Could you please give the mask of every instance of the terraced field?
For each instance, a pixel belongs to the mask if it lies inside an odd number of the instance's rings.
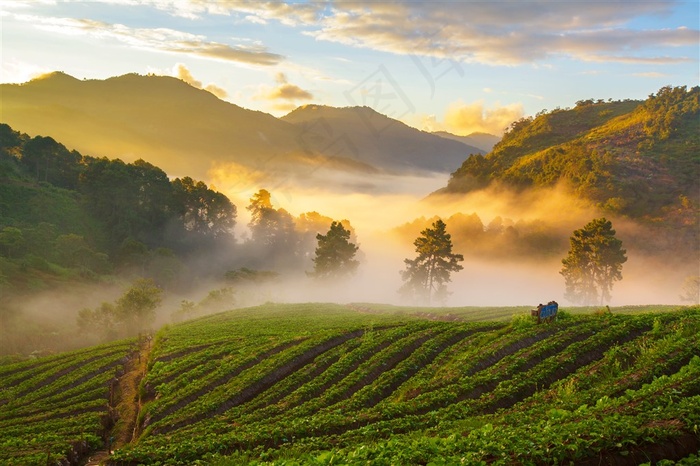
[[[85,453],[103,447],[106,435],[114,421],[109,402],[114,399],[117,382],[131,354],[135,349],[134,341],[121,341],[115,343],[20,363],[0,365],[0,463],[8,465],[43,465],[70,462],[76,463]]]
[[[700,444],[700,307],[645,314],[563,315],[556,323],[539,326],[524,318],[504,321],[469,319],[469,314],[439,316],[398,308],[352,308],[336,305],[270,305],[224,313],[162,329],[157,335],[140,390],[139,410],[132,441],[113,452],[109,464],[129,465],[144,464],[378,464],[635,464],[664,460],[694,464]],[[44,381],[76,371],[78,354],[88,366],[100,354],[129,354],[129,342],[1,368],[4,406],[0,406],[0,450],[14,438],[15,455],[33,433],[12,430],[14,425],[47,436],[52,422],[74,423],[71,409],[81,409],[58,384],[41,396]],[[102,403],[86,404],[85,409],[109,406],[109,377],[91,389]],[[46,464],[46,449],[26,447],[25,464]],[[84,384],[95,369],[72,376]],[[92,434],[90,448],[101,449],[99,435]],[[30,412],[38,417],[29,423],[17,421]],[[111,365],[105,372],[115,375]]]

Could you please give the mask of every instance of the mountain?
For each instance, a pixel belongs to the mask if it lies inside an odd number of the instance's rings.
[[[310,149],[329,155],[335,154],[392,172],[441,172],[448,173],[456,169],[470,153],[484,153],[477,148],[410,127],[401,122],[379,113],[368,107],[350,107],[340,108],[318,105],[305,105],[282,117],[283,121],[294,124],[301,129],[304,139]]]
[[[2,121],[17,129],[32,134],[50,135],[82,153],[121,158],[128,161],[144,158],[176,176],[186,174],[203,179],[212,167],[222,164],[239,165],[248,169],[277,168],[298,158],[302,152],[297,143],[298,129],[267,114],[248,110],[220,100],[209,92],[197,89],[175,78],[160,76],[143,76],[131,74],[104,80],[79,80],[62,73],[53,73],[20,85],[2,84],[3,108]]]
[[[401,175],[418,172],[439,172],[447,174],[455,170],[470,152],[469,147],[414,129],[366,108],[336,109],[329,107],[311,107],[299,109],[283,119],[261,112],[249,110],[221,100],[207,91],[195,88],[176,78],[162,76],[129,74],[104,80],[79,80],[60,72],[54,72],[23,84],[3,84],[0,88],[2,95],[2,122],[29,135],[49,135],[84,154],[120,158],[129,163],[141,158],[162,168],[173,177],[187,175],[200,179],[211,179],[212,170],[226,174],[229,190],[236,189],[238,193],[274,180],[279,182],[329,185],[328,171],[340,171],[361,178],[371,173],[387,172]]]
[[[438,131],[431,133],[441,137],[458,141],[470,146],[474,147],[474,151],[469,153],[476,153],[480,152],[485,153],[490,152],[496,144],[500,141],[500,137],[491,134],[478,132],[472,133],[466,136],[461,136],[450,133],[446,131]]]
[[[437,194],[459,194],[481,189],[495,184],[520,190],[532,187],[550,187],[564,183],[578,196],[591,200],[606,212],[665,225],[670,228],[697,228],[700,200],[697,187],[700,176],[700,87],[665,87],[645,101],[579,101],[574,109],[560,109],[515,122],[494,149],[485,156],[472,155],[452,174],[447,186]]]

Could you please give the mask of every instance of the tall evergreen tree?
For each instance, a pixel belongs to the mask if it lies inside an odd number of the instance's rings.
[[[328,278],[338,278],[352,274],[358,267],[359,261],[353,259],[359,247],[349,241],[351,234],[349,230],[345,229],[341,222],[333,221],[326,235],[317,234],[316,238],[319,246],[315,249],[314,270],[311,275],[317,278],[325,279]]]
[[[414,259],[405,259],[406,269],[400,272],[404,283],[400,290],[402,294],[417,298],[430,304],[433,297],[444,302],[447,296],[446,283],[450,282],[450,276],[452,272],[458,272],[464,268],[458,263],[463,261],[463,255],[453,253],[451,235],[446,232],[446,224],[441,220],[437,220],[431,227],[422,231],[420,236],[414,241],[415,250],[419,255]]]
[[[615,237],[615,232],[610,221],[604,218],[599,218],[591,221],[581,229],[574,231],[570,239],[570,249],[567,256],[562,260],[563,267],[560,273],[565,279],[566,290],[565,297],[573,302],[584,304],[603,303],[611,298],[611,292],[614,282],[622,279],[622,264],[627,261],[626,250],[622,248],[622,241]]]
[[[258,258],[263,257],[264,267],[287,267],[295,264],[301,257],[298,250],[299,242],[299,236],[296,230],[293,216],[283,208],[275,209],[272,205],[270,192],[261,188],[250,200],[250,204],[247,208],[251,214],[251,220],[248,225],[251,231],[252,244],[258,248]]]

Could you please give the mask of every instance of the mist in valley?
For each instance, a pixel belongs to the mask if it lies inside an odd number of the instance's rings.
[[[559,274],[572,232],[593,219],[607,215],[561,185],[553,188],[518,192],[497,186],[463,195],[431,194],[447,183],[448,175],[441,173],[361,173],[322,166],[303,176],[239,172],[232,167],[212,169],[205,180],[214,189],[224,194],[238,207],[233,239],[213,249],[196,248],[181,257],[178,275],[164,285],[162,300],[150,329],[156,329],[163,325],[226,310],[273,302],[380,303],[421,307],[427,303],[406,301],[398,292],[402,284],[400,273],[405,267],[404,260],[415,257],[413,240],[438,217],[445,221],[454,245],[454,252],[464,256],[463,270],[452,274],[447,300],[429,303],[433,306],[532,306],[555,299],[563,307],[575,305],[564,298],[564,278]],[[117,300],[131,282],[143,274],[143,267],[130,270],[108,280],[32,292],[29,297],[4,303],[5,335],[2,353],[64,350],[103,342],[99,327],[89,334],[77,330],[76,321],[79,311]],[[614,284],[610,306],[653,304],[684,304],[680,298],[685,277],[698,274],[695,248],[689,257],[687,244],[670,244],[654,230],[630,220],[608,216],[629,257],[622,270],[623,280]],[[317,234],[326,234],[330,220],[344,221],[352,227],[360,264],[355,274],[340,281],[321,281],[311,277]],[[293,221],[296,246],[277,245],[273,248],[256,245],[250,228],[251,214],[246,208],[259,189],[268,189],[273,206]],[[252,279],[232,280],[225,274],[239,270],[253,271]],[[22,335],[28,332],[38,336],[28,342]],[[298,247],[296,255],[289,248]]]

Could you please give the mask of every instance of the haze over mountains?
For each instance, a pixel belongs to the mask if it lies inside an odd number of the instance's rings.
[[[438,136],[449,139],[455,140],[474,147],[484,152],[490,152],[493,148],[502,138],[491,134],[478,132],[472,133],[466,136],[461,136],[450,133],[446,131],[437,131],[432,133]]]
[[[52,138],[82,154],[133,161],[141,158],[163,170],[162,179],[190,176],[205,181],[213,190],[225,193],[238,208],[238,236],[245,239],[246,208],[253,193],[264,187],[273,194],[272,204],[293,214],[312,213],[351,221],[367,259],[366,274],[358,279],[357,288],[378,293],[366,299],[392,302],[399,279],[397,271],[417,234],[438,216],[446,221],[459,251],[471,263],[455,281],[456,301],[492,303],[506,282],[518,303],[526,296],[538,301],[559,280],[558,270],[570,233],[594,218],[604,215],[612,219],[630,255],[625,274],[633,278],[623,300],[650,301],[660,289],[666,301],[673,300],[684,277],[697,272],[699,200],[696,181],[700,178],[699,88],[664,88],[646,101],[579,101],[573,109],[558,109],[516,122],[488,154],[453,139],[416,130],[365,107],[337,108],[309,104],[279,119],[230,104],[174,78],[129,75],[103,80],[80,81],[64,74],[55,73],[23,85],[3,85],[3,120],[14,130]],[[639,289],[649,290],[649,297],[639,297]],[[442,185],[440,192],[419,202]],[[482,143],[487,137],[472,135]]]
[[[78,80],[59,71],[23,84],[2,84],[2,121],[30,135],[49,135],[83,153],[131,161],[142,158],[163,168],[172,176],[190,175],[202,179],[212,179],[212,172],[226,173],[230,189],[243,191],[250,185],[284,183],[314,185],[332,190],[344,188],[335,178],[329,183],[329,173],[361,179],[363,183],[348,181],[352,189],[382,190],[382,182],[368,183],[367,175],[445,175],[457,169],[468,155],[486,152],[475,147],[414,129],[365,107],[336,108],[319,106],[305,106],[280,119],[262,112],[248,110],[219,99],[209,92],[195,88],[176,78],[132,74],[101,80]]]
[[[339,156],[360,161],[380,168],[388,172],[408,173],[420,171],[451,172],[464,161],[466,149],[468,154],[484,154],[488,152],[461,141],[417,130],[367,107],[356,107],[340,108],[318,105],[305,105],[284,116],[281,120],[294,124],[301,128],[304,141],[321,153],[331,154],[336,152]]]
[[[437,193],[457,196],[497,185],[518,190],[533,188],[551,188],[563,183],[578,197],[586,199],[610,213],[653,222],[663,221],[681,228],[696,226],[699,203],[697,187],[700,176],[700,88],[666,87],[644,101],[581,101],[572,109],[560,109],[517,121],[489,154],[470,156],[452,176],[447,186]]]

